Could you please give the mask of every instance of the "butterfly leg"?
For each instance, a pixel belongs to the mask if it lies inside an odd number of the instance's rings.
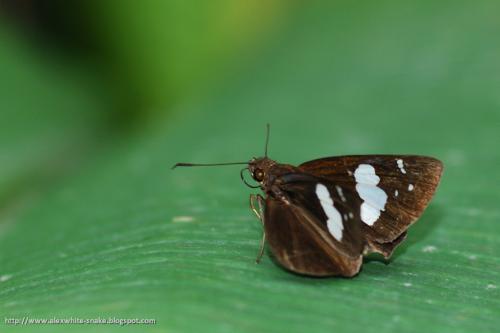
[[[260,199],[259,200],[260,195],[252,194],[251,193],[249,198],[250,200],[250,206],[252,210],[259,220],[263,223],[261,213],[262,215],[262,208],[261,204]],[[255,200],[258,200],[258,210],[255,204]]]
[[[252,210],[264,226],[263,211],[263,206],[264,198],[260,195],[251,194],[250,197],[250,205]],[[264,252],[266,236],[265,235],[265,228],[263,231],[263,235],[260,248],[258,255],[255,262],[259,263],[262,257]],[[255,200],[257,200],[258,209],[257,209],[255,204]]]

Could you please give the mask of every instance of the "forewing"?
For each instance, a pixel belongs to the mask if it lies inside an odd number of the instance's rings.
[[[265,206],[264,223],[267,240],[276,260],[285,268],[296,273],[314,276],[328,276],[337,275],[350,277],[358,273],[362,262],[362,256],[359,254],[353,257],[347,256],[338,248],[338,244],[318,218],[305,207],[294,203],[271,197],[267,197]]]
[[[315,160],[304,163],[298,167],[303,172],[341,186],[345,192],[355,194],[361,202],[356,209],[359,213],[362,226],[368,243],[376,250],[377,244],[381,247],[390,243],[396,245],[404,239],[406,230],[423,212],[433,195],[439,182],[443,167],[440,161],[431,157],[407,155],[362,155],[358,156],[342,156]],[[388,256],[392,250],[378,251]]]

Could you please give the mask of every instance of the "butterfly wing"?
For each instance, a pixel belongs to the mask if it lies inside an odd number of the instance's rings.
[[[357,274],[361,265],[364,242],[360,229],[360,224],[355,221],[360,217],[356,216],[350,205],[345,205],[349,194],[344,194],[331,185],[309,175],[291,173],[280,177],[278,182],[282,197],[267,196],[266,201],[264,219],[267,241],[277,261],[286,268],[296,273],[315,276],[329,276],[333,275],[350,276]]]
[[[430,157],[407,155],[364,155],[359,156],[343,156],[313,160],[300,165],[299,169],[316,177],[322,178],[343,188],[344,192],[357,196],[361,203],[353,203],[360,216],[361,226],[370,250],[382,253],[388,257],[396,246],[405,238],[407,228],[421,215],[431,199],[439,183],[443,168],[442,163],[438,160]]]

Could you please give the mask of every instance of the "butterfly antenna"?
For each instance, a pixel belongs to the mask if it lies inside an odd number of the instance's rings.
[[[174,169],[178,167],[185,167],[204,166],[216,166],[235,165],[247,164],[250,162],[231,162],[227,163],[214,163],[202,164],[184,163],[177,163],[170,169]]]
[[[266,135],[265,152],[265,157],[269,156],[268,155],[268,147],[270,132],[270,124],[268,123],[266,124],[267,130]]]

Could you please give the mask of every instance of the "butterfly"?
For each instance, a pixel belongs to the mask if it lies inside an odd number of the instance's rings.
[[[276,262],[288,271],[302,275],[322,277],[331,276],[353,277],[359,273],[365,255],[378,252],[388,259],[406,237],[408,228],[420,217],[432,198],[439,183],[443,169],[443,163],[432,157],[412,155],[358,155],[327,157],[306,162],[296,166],[279,163],[267,157],[267,149],[269,138],[269,128],[268,124],[264,158],[254,158],[247,162],[204,164],[178,163],[173,167],[247,164],[240,174],[244,183],[253,188],[260,188],[265,195],[250,194],[250,206],[262,223],[264,230],[261,248],[257,261],[262,257],[266,241]],[[251,185],[245,179],[243,171],[248,171],[257,185]]]

